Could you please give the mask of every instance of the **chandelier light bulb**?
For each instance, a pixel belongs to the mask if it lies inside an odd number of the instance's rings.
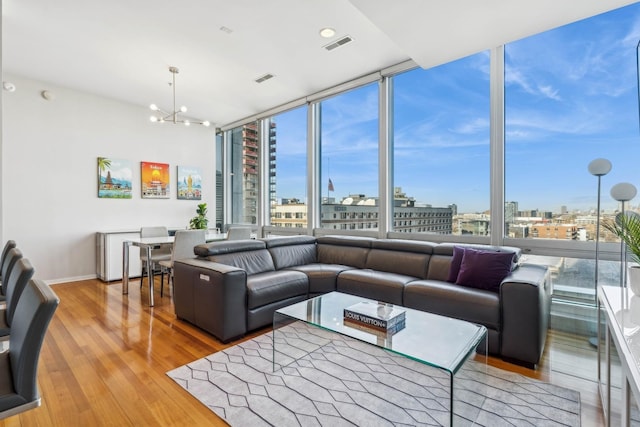
[[[158,110],[158,108],[156,104],[151,104],[150,107],[151,110],[156,111]]]
[[[185,127],[186,126],[190,126],[190,121],[188,120],[184,120]]]
[[[158,120],[158,118],[157,117],[152,115],[151,117],[150,115],[150,121],[153,122],[157,122]]]
[[[183,105],[183,106],[180,107],[180,111],[184,113],[187,111],[187,107]]]
[[[201,124],[204,125],[205,127],[209,127],[210,126],[210,122],[209,121],[205,121]]]

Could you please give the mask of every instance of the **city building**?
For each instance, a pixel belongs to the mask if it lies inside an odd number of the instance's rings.
[[[537,224],[531,227],[531,237],[536,238],[556,239],[567,240],[578,240],[578,227],[574,224],[556,224],[546,223],[544,224]]]
[[[326,203],[321,204],[322,227],[327,229],[340,230],[362,230],[379,229],[379,207],[377,198],[370,198],[363,194],[353,194],[343,198],[339,203],[335,203],[335,199],[325,199]],[[427,206],[415,206],[415,200],[403,193],[400,187],[395,187],[394,192],[394,227],[397,232],[408,233],[421,233],[452,234],[452,211],[450,207],[442,208]],[[293,228],[307,228],[307,205],[296,200],[288,201],[275,206],[271,220],[271,224],[278,227]]]
[[[230,134],[231,157],[230,166],[233,172],[231,176],[232,208],[231,216],[233,223],[248,224],[256,224],[257,220],[260,186],[260,170],[259,166],[260,158],[259,142],[260,138],[257,122],[253,122],[234,129]],[[269,193],[270,205],[275,205],[276,195],[276,146],[277,142],[276,133],[276,122],[270,122],[268,128],[268,145],[270,172],[267,188]],[[217,186],[222,186],[222,181],[220,184],[216,183]],[[222,176],[217,176],[222,180]]]

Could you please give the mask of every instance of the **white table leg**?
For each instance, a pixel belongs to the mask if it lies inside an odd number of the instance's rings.
[[[151,260],[151,253],[152,249],[150,244],[146,246],[147,256],[147,272],[149,284],[149,306],[152,307],[154,306],[154,279],[153,266]]]
[[[125,240],[123,243],[123,264],[122,290],[123,295],[128,294],[129,276],[129,249],[131,242]]]

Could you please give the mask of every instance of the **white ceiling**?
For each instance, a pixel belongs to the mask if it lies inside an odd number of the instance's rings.
[[[425,68],[436,65],[561,25],[635,2],[626,0],[249,0],[184,0],[171,2],[160,0],[3,0],[2,51],[4,73],[16,74],[145,106],[155,103],[167,110],[171,110],[170,66],[178,66],[177,103],[189,106],[189,116],[210,120],[218,126],[233,122],[383,68],[411,59]],[[327,52],[323,46],[345,35],[351,36],[355,42]],[[320,38],[319,29],[329,26],[338,32],[330,39]],[[254,79],[271,72],[276,77],[258,85]],[[232,33],[221,31],[221,27],[230,28]]]

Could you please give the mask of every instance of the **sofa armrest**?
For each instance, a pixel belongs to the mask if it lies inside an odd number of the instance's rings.
[[[206,260],[196,259],[186,259],[174,261],[174,304],[176,316],[193,324],[207,331],[223,342],[227,342],[246,333],[247,311],[246,305],[247,295],[246,280],[247,276],[245,271],[239,268]]]
[[[551,286],[550,276],[547,267],[533,264],[523,264],[507,276],[502,282],[500,288],[500,306],[502,319],[501,354],[504,358],[513,360],[533,368],[539,361],[544,349],[550,316]]]

